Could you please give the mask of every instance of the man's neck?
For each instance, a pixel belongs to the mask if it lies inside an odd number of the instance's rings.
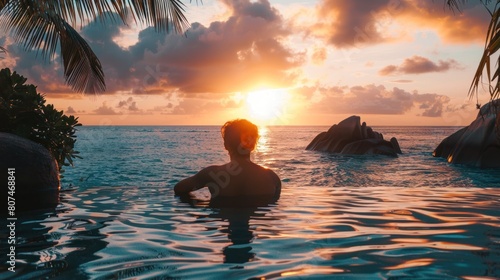
[[[250,159],[250,154],[246,155],[236,155],[230,154],[230,159],[231,161],[242,162],[248,162],[252,161]]]

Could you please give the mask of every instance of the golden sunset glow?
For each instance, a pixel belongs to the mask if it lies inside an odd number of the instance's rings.
[[[269,122],[274,121],[284,116],[284,112],[286,108],[288,101],[289,97],[287,91],[283,89],[273,89],[269,90],[263,90],[251,92],[247,94],[246,102],[247,108],[251,118],[255,119],[259,121]]]
[[[36,85],[39,92],[46,94],[47,102],[66,113],[76,116],[85,125],[219,125],[235,117],[247,118],[260,125],[331,125],[352,115],[360,115],[370,125],[402,126],[406,125],[455,126],[468,125],[477,115],[475,100],[467,100],[467,93],[483,49],[490,16],[482,1],[470,1],[458,15],[446,7],[442,1],[404,1],[405,5],[396,5],[391,1],[376,1],[368,5],[366,1],[271,0],[243,1],[216,0],[198,5],[187,5],[188,20],[193,24],[186,31],[186,35],[161,32],[149,32],[151,26],[136,24],[125,25],[119,21],[97,19],[81,24],[81,34],[98,56],[103,67],[107,91],[99,96],[75,94],[65,83],[62,63],[56,59],[50,63],[35,59],[35,52],[25,52],[17,42],[8,36],[1,45],[7,50],[0,62],[2,68],[8,67],[27,78],[27,83]],[[477,103],[484,104],[490,100],[486,87],[480,90]]]

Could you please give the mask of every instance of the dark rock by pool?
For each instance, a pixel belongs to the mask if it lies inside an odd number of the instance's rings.
[[[461,129],[444,139],[433,152],[433,156],[438,157],[446,158],[449,163],[463,164],[485,168],[500,168],[500,134],[499,130],[500,118],[500,98],[482,106],[475,120],[468,126]]]
[[[361,124],[359,116],[352,116],[334,125],[327,132],[322,132],[316,136],[306,148],[306,150],[310,150],[333,153],[361,155],[366,154],[377,154],[397,157],[397,155],[402,153],[398,142],[396,138],[391,138],[390,141],[384,140],[383,135],[375,131],[364,122]]]
[[[39,144],[29,140],[10,133],[0,133],[0,180],[4,182],[3,201],[7,202],[8,186],[7,182],[12,181],[15,187],[12,193],[15,200],[15,215],[22,211],[55,208],[59,201],[59,193],[60,183],[57,163],[46,148]],[[6,215],[7,206],[2,211],[2,215]],[[8,175],[7,170],[15,171]]]

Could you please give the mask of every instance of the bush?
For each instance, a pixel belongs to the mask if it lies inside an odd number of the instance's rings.
[[[73,158],[79,157],[78,152],[73,149],[76,141],[76,127],[81,125],[76,117],[64,115],[63,111],[56,110],[52,104],[45,105],[45,97],[36,91],[36,86],[29,84],[25,84],[27,79],[15,72],[11,73],[10,68],[5,68],[0,71],[0,132],[12,133],[38,143],[47,148],[56,160],[58,164],[60,173],[63,173],[62,166],[66,166],[73,165]]]

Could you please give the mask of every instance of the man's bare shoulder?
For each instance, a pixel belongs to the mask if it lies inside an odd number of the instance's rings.
[[[267,171],[269,175],[272,179],[276,187],[281,187],[281,180],[277,174],[272,170],[271,169],[267,169]]]
[[[220,169],[224,166],[222,165],[211,165],[209,166],[208,166],[200,170],[200,172],[206,172],[215,171]]]
[[[207,181],[209,177],[210,178],[214,176],[212,175],[215,174],[221,170],[224,169],[224,165],[211,165],[209,166],[204,168],[199,171],[196,175],[197,176],[201,179],[205,179],[202,181]]]
[[[262,165],[255,164],[259,169],[259,171],[264,173],[271,177],[274,180],[272,181],[277,181],[281,182],[280,178],[279,177],[272,169],[266,167],[260,166]]]

